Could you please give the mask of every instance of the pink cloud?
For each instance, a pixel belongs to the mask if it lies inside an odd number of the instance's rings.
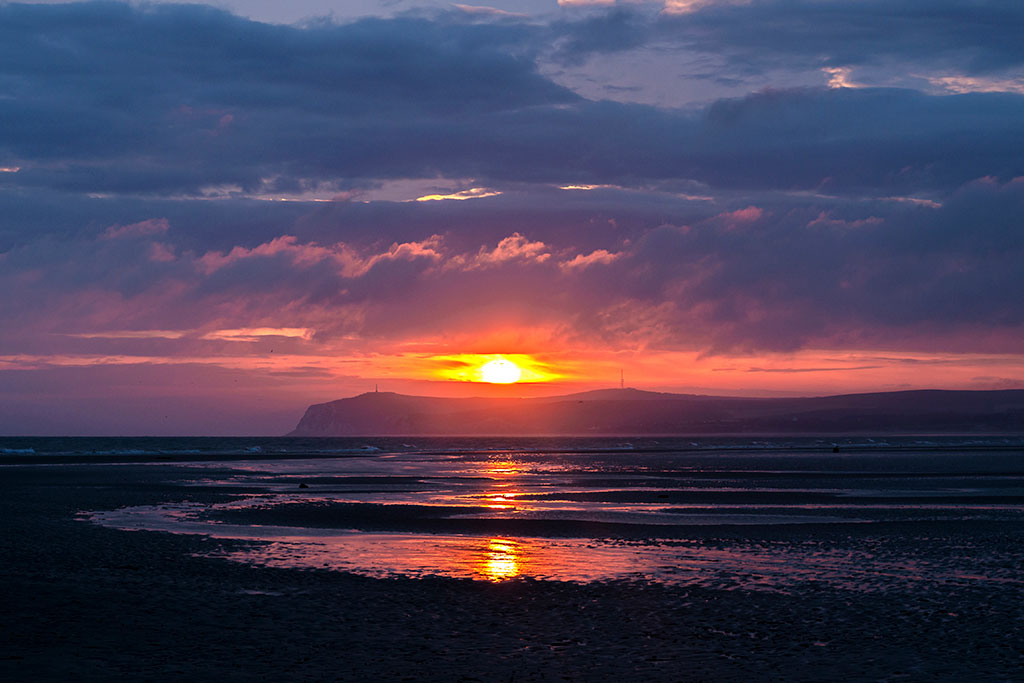
[[[198,263],[202,271],[208,274],[242,260],[261,257],[265,258],[283,254],[290,256],[293,263],[297,264],[308,264],[315,263],[334,256],[336,251],[312,243],[300,244],[294,235],[283,235],[268,242],[249,248],[237,246],[227,253],[215,252],[208,252],[198,259]]]
[[[754,206],[748,206],[746,208],[720,214],[720,217],[735,223],[748,223],[756,221],[762,218],[764,212],[761,208]]]
[[[551,257],[546,244],[540,241],[530,241],[520,233],[516,232],[500,241],[493,250],[488,250],[484,246],[468,263],[469,269],[493,266],[515,261],[520,262],[528,262],[543,263]]]
[[[440,235],[435,234],[425,240],[401,243],[393,243],[387,251],[363,259],[355,274],[363,274],[379,262],[387,260],[412,260],[423,258],[438,261],[444,258],[442,251],[443,239]]]
[[[753,205],[740,209],[721,213],[711,217],[705,221],[707,224],[715,226],[720,230],[727,232],[743,230],[765,218],[767,214],[762,208]]]
[[[409,260],[426,258],[437,261],[443,258],[441,250],[443,240],[441,236],[434,235],[424,240],[392,244],[388,249],[382,252],[365,254],[342,242],[327,246],[321,245],[314,242],[300,243],[294,235],[284,235],[251,248],[236,246],[228,252],[208,252],[196,260],[203,274],[208,274],[248,259],[283,256],[293,265],[299,267],[309,267],[325,261],[334,261],[341,276],[352,278],[362,276],[380,261]]]
[[[150,245],[148,257],[150,261],[164,263],[174,261],[176,257],[173,247],[165,243],[159,242],[155,242]]]

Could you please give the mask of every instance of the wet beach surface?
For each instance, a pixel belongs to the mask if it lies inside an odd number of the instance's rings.
[[[241,461],[192,465],[209,471],[179,484],[237,491],[229,501],[211,505],[181,502],[94,512],[91,521],[126,530],[160,530],[267,542],[222,556],[241,561],[288,568],[331,568],[381,578],[438,576],[501,581],[517,577],[580,582],[628,580],[718,588],[743,588],[794,592],[811,582],[862,591],[904,589],[916,584],[972,582],[1019,583],[1022,579],[1014,549],[978,544],[962,524],[1021,522],[1024,511],[1024,470],[1019,453],[1000,450],[935,449],[926,453],[874,446],[838,455],[771,447],[754,451],[620,450],[558,450],[549,446],[516,449],[383,452],[355,457]]]
[[[233,464],[95,464],[0,467],[0,505],[4,522],[0,569],[0,678],[7,680],[169,680],[222,678],[228,680],[612,680],[1018,680],[1024,665],[1024,532],[1005,478],[1008,473],[983,472],[992,490],[961,491],[982,509],[920,508],[921,491],[888,496],[907,508],[885,507],[884,518],[871,523],[700,525],[652,534],[648,525],[597,520],[592,535],[612,547],[681,549],[695,557],[724,553],[741,558],[718,573],[703,565],[674,578],[578,582],[524,578],[497,564],[491,579],[388,574],[386,579],[329,569],[287,567],[260,555],[274,544],[199,535],[111,529],[82,519],[80,513],[185,503],[206,510],[222,504],[221,523],[293,523],[307,529],[364,526],[364,533],[408,533],[515,542],[526,546],[575,541],[577,531],[516,536],[530,517],[481,517],[461,508],[453,514],[401,514],[382,521],[380,504],[350,501],[354,481],[343,496],[328,490],[339,481],[310,482],[310,499],[279,503],[280,486],[296,487],[295,472],[258,472]],[[778,559],[774,572],[789,580],[761,582],[744,579],[741,559]],[[667,500],[646,474],[637,480],[669,515],[693,501],[682,489]],[[823,570],[793,577],[809,556],[833,558],[833,575]],[[868,492],[850,516],[859,519],[880,496]],[[756,578],[771,572],[751,561],[747,573]],[[850,583],[850,565],[858,565],[863,579]],[[778,514],[808,514],[807,507],[798,507]],[[572,485],[551,492],[560,501]],[[263,500],[262,505],[237,505],[245,499]],[[530,551],[519,549],[525,569]],[[608,492],[626,487],[588,487]]]

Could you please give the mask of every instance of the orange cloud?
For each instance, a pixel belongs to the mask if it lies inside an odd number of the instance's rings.
[[[282,337],[297,338],[308,340],[312,338],[314,330],[306,328],[276,328],[262,327],[260,328],[244,328],[215,330],[205,334],[200,338],[208,340],[251,342],[264,337]]]
[[[559,266],[565,270],[581,269],[597,264],[608,264],[614,261],[620,257],[622,253],[611,253],[604,249],[598,249],[588,254],[579,254],[570,260],[561,262]]]

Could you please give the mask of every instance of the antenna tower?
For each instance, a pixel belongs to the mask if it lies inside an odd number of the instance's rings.
[[[624,372],[620,367],[620,389],[624,389]]]

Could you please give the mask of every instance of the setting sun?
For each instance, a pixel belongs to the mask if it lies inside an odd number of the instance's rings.
[[[528,384],[545,383],[563,379],[566,375],[555,370],[548,360],[522,353],[484,354],[467,353],[461,354],[429,357],[429,364],[434,367],[429,369],[433,376],[447,380],[497,385]]]
[[[488,383],[507,384],[518,382],[522,376],[522,370],[514,363],[504,358],[500,358],[488,362],[480,367],[481,380]]]

